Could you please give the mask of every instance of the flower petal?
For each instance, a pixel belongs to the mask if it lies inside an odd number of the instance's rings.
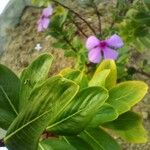
[[[86,44],[86,48],[89,49],[89,50],[94,48],[99,45],[100,41],[97,37],[93,36],[91,36],[87,39]]]
[[[104,56],[104,58],[107,59],[111,59],[116,60],[118,56],[118,52],[108,47],[107,47],[103,50]]]
[[[38,29],[37,27],[38,32],[40,32],[44,30],[43,28],[42,21],[40,18],[37,23],[38,25]]]
[[[48,8],[43,9],[42,16],[46,17],[50,17],[48,16],[52,15],[53,11],[53,9],[51,5],[47,7]]]
[[[47,29],[49,25],[50,21],[50,19],[48,18],[43,18],[42,23],[44,29]]]
[[[106,41],[108,45],[108,46],[116,48],[121,48],[124,44],[121,38],[120,36],[119,38],[119,36],[115,34],[113,35],[108,39]]]
[[[98,48],[94,48],[89,51],[88,56],[90,62],[95,63],[99,63],[101,61],[102,55],[101,57],[101,52],[100,48],[96,47]]]

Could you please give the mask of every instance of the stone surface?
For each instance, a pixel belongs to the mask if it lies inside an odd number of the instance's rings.
[[[10,39],[10,36],[8,32],[8,29],[15,27],[19,22],[20,18],[22,15],[23,11],[25,7],[31,5],[31,0],[10,0],[5,8],[3,12],[0,16],[0,53],[2,53],[5,49],[6,48],[8,43]]]

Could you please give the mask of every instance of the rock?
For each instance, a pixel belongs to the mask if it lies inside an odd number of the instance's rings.
[[[30,6],[31,4],[31,0],[10,0],[5,8],[3,12],[0,16],[0,54],[4,51],[7,46],[8,42],[9,44],[10,36],[8,32],[7,34],[7,30],[11,28],[16,26],[18,24],[21,17],[24,9],[26,6]]]

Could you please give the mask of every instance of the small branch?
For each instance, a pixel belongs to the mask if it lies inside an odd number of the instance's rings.
[[[64,40],[70,47],[74,52],[78,52],[77,51],[73,46],[69,40],[65,37],[63,37]]]
[[[4,140],[2,139],[0,139],[0,147],[5,147]]]
[[[95,31],[89,23],[82,17],[80,17],[82,16],[67,6],[55,0],[52,0],[52,1],[61,6],[67,9],[74,14],[79,18],[85,23],[86,23],[86,24],[89,28],[94,34],[95,36],[96,34],[96,32]]]
[[[79,26],[77,22],[75,22],[72,18],[71,20],[77,28],[82,35],[86,38],[88,38],[88,36],[87,36],[85,32],[84,34],[84,32],[80,26]]]
[[[97,6],[94,1],[95,0],[92,0],[93,6],[94,9],[98,19],[98,24],[99,28],[100,36],[102,36],[102,28],[101,25],[102,27],[101,22],[101,15],[99,11],[98,10]]]
[[[150,78],[150,74],[146,72],[145,73],[142,69],[138,69],[132,66],[127,66],[127,69],[131,68],[136,72],[134,73],[138,73]]]

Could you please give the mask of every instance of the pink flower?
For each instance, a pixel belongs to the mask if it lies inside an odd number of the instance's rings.
[[[105,40],[100,40],[96,37],[95,36],[91,36],[87,39],[86,44],[86,48],[89,50],[88,55],[89,61],[93,63],[99,63],[101,60],[103,56],[105,60],[106,59],[115,59],[113,60],[117,59],[118,55],[118,51],[117,53],[116,49],[121,48],[124,44],[122,40],[118,35],[115,34],[109,38]]]
[[[38,32],[44,31],[44,30],[48,28],[50,22],[50,18],[49,18],[52,14],[53,13],[53,9],[52,6],[50,6],[48,7],[44,9],[43,8],[42,14],[40,18],[37,23],[38,25]]]

